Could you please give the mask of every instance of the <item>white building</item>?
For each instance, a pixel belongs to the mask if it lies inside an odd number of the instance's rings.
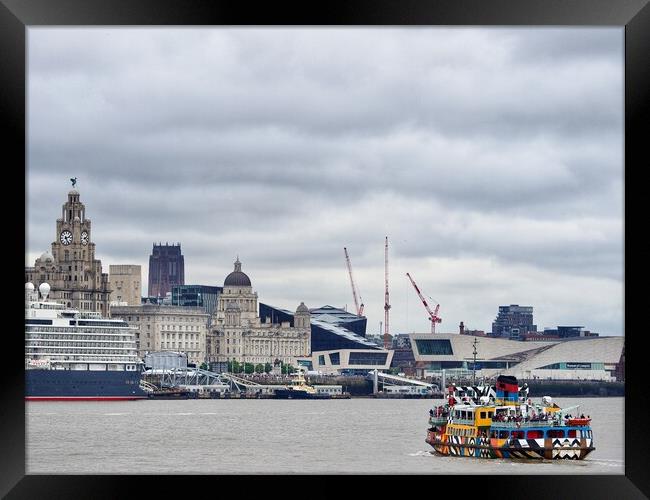
[[[513,375],[519,379],[592,380],[616,380],[615,375],[623,353],[624,345],[624,337],[585,337],[565,340],[545,341],[529,341],[523,342],[514,340],[453,334],[423,334],[410,334],[411,343],[418,375],[434,374],[444,369],[449,373],[456,372],[466,372],[472,369],[475,347],[477,352],[476,357],[476,376],[481,377],[492,377],[496,375]]]

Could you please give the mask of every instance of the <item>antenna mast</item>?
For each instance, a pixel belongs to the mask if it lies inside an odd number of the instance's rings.
[[[384,348],[387,349],[389,348],[389,311],[390,307],[389,300],[388,277],[388,239],[386,235],[385,242],[385,303],[384,308],[385,312],[384,335]]]

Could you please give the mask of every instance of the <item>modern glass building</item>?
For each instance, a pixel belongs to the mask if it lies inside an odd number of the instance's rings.
[[[207,314],[212,315],[216,307],[219,294],[223,291],[223,287],[199,285],[177,285],[172,288],[171,305],[194,307],[202,307]]]
[[[343,309],[332,307],[334,306],[326,305],[319,308],[310,309],[311,318],[324,322],[344,327],[346,329],[362,337],[366,336],[367,317],[363,316],[359,316],[351,313]]]

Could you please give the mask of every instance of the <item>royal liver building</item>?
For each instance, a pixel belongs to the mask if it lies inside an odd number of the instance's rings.
[[[107,273],[102,273],[101,261],[95,258],[95,245],[92,241],[91,220],[86,217],[85,205],[81,203],[79,192],[74,189],[68,192],[68,198],[62,209],[62,217],[56,220],[56,231],[55,240],[51,245],[51,253],[45,251],[35,262],[34,267],[26,267],[26,282],[32,282],[37,289],[41,282],[49,282],[51,289],[50,298],[58,302],[62,302],[71,307],[84,311],[97,311],[106,316],[110,315],[109,302],[110,291]]]
[[[223,361],[236,360],[243,363],[273,363],[277,360],[296,365],[298,357],[310,356],[311,334],[309,309],[302,302],[298,307],[291,322],[261,322],[258,312],[258,293],[253,292],[250,279],[241,269],[241,263],[238,258],[234,265],[234,270],[224,279],[223,292],[219,295],[217,306],[213,315],[212,325],[207,344],[208,353],[208,361]]]

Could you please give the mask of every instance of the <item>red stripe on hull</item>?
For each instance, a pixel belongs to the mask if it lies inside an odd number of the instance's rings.
[[[26,396],[24,400],[31,401],[115,401],[134,400],[147,399],[147,397],[137,396],[82,396],[76,397],[54,396]]]

